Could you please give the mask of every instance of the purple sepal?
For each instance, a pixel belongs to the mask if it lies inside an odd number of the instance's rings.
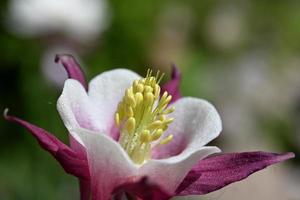
[[[276,163],[281,162],[294,157],[293,153],[278,154],[274,153],[262,152],[245,152],[241,153],[232,153],[220,155],[202,160],[196,165],[192,169],[185,178],[176,191],[176,195],[182,196],[185,195],[200,195],[209,193],[222,188],[223,187],[234,182],[239,181],[247,177],[253,173],[262,169],[268,166]]]
[[[171,80],[163,85],[161,88],[161,96],[166,90],[171,96],[172,94],[172,98],[171,103],[172,103],[181,98],[180,88],[181,75],[179,70],[174,63],[173,65],[172,63],[172,69]]]
[[[79,155],[69,147],[62,142],[54,136],[48,132],[43,129],[21,119],[14,116],[8,115],[6,111],[4,115],[6,120],[16,123],[22,126],[28,130],[37,140],[42,148],[49,152],[60,164],[64,169],[68,173],[73,175],[83,180],[88,181],[90,177],[89,173],[88,164],[87,160],[83,157]]]
[[[90,182],[89,180],[79,179],[80,193],[80,200],[89,200],[90,198],[91,187],[90,186]]]
[[[56,64],[57,63],[61,62],[65,69],[66,69],[69,78],[74,79],[78,81],[83,85],[86,90],[88,90],[88,86],[83,72],[80,66],[73,56],[72,55],[64,54],[59,54],[61,55],[56,55],[55,60]]]
[[[118,194],[129,194],[129,196],[138,197],[134,199],[149,200],[167,200],[171,198],[173,196],[162,190],[162,188],[157,185],[148,182],[147,176],[140,179],[133,181],[129,181],[122,185],[118,187],[114,190],[114,194],[118,196]]]

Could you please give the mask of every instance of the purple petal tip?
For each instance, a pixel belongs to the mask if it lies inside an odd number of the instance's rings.
[[[276,153],[264,152],[258,152],[251,152],[233,153],[223,154],[202,160],[196,165],[193,168],[188,174],[176,191],[179,196],[190,195],[200,195],[215,191],[227,185],[244,179],[255,172],[263,169],[269,166],[295,157],[295,154],[291,152],[280,154]]]
[[[74,175],[85,180],[89,180],[89,173],[88,166],[86,158],[79,155],[69,147],[62,142],[52,134],[41,128],[19,118],[8,114],[8,109],[4,109],[4,118],[9,121],[17,124],[27,129],[35,138],[38,142],[42,148],[49,152],[61,165],[67,173]]]
[[[67,72],[69,78],[74,79],[80,82],[86,90],[88,89],[84,74],[79,64],[73,56],[68,54],[59,54],[55,56],[55,62],[57,63],[61,62],[61,63]]]
[[[180,78],[181,76],[180,72],[176,64],[172,63],[171,65],[172,69],[172,74],[171,75],[172,79]]]
[[[180,93],[179,88],[181,77],[181,76],[180,72],[178,68],[175,64],[171,64],[172,69],[171,76],[171,80],[166,83],[162,86],[161,94],[163,94],[166,90],[172,97],[171,104],[180,98],[181,98],[181,94]]]
[[[291,159],[295,157],[295,154],[292,152],[288,152],[282,155],[280,160],[283,160],[281,161]]]
[[[59,63],[61,60],[62,64],[63,62],[68,60],[69,59],[74,59],[74,57],[70,54],[56,54],[55,57],[54,61],[56,62],[54,63]]]

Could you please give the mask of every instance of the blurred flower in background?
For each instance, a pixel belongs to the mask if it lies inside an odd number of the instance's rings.
[[[106,2],[105,0],[63,0],[65,1],[57,0],[12,0],[9,7],[10,23],[9,22],[10,28],[18,34],[25,36],[34,37],[39,36],[43,37],[46,35],[57,34],[61,34],[68,38],[70,38],[80,42],[85,42],[95,40],[102,31],[106,29],[107,25],[107,14],[108,14]]]
[[[246,19],[247,11],[246,6],[240,6],[237,4],[230,3],[224,4],[221,3],[220,5],[213,9],[213,10],[208,16],[207,20],[205,24],[206,28],[206,32],[205,34],[207,39],[215,48],[220,50],[227,51],[235,49],[240,47],[243,43],[247,35]]]
[[[41,59],[41,65],[43,73],[48,81],[56,86],[61,87],[67,76],[63,69],[53,64],[52,61],[56,54],[60,53],[83,54],[86,49],[91,47],[94,42],[99,39],[99,34],[108,28],[109,20],[109,10],[106,0],[63,0],[11,0],[9,7],[9,11],[8,26],[11,31],[20,36],[23,37],[39,38],[44,45],[44,54]]]
[[[188,47],[189,43],[188,39],[192,29],[193,23],[193,13],[189,7],[178,3],[179,4],[174,3],[167,6],[163,10],[158,16],[157,27],[153,38],[149,45],[149,56],[152,62],[153,66],[158,66],[166,71],[167,71],[169,67],[171,62],[173,62],[177,64],[181,64],[184,59],[187,55]]]

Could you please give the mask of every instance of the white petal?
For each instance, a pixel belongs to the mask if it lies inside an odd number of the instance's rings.
[[[202,147],[194,151],[190,149],[177,156],[171,157],[167,159],[155,160],[150,160],[140,168],[140,172],[139,175],[142,176],[144,175],[148,177],[150,182],[157,184],[161,187],[167,192],[173,194],[176,189],[182,181],[187,174],[196,163],[211,154],[221,152],[217,147]]]
[[[150,178],[153,182],[159,183],[167,192],[174,192],[191,168],[200,160],[211,154],[221,152],[217,147],[202,147],[220,134],[222,127],[220,117],[215,108],[208,102],[200,99],[188,97],[180,99],[171,106],[175,106],[175,112],[170,115],[175,118],[175,120],[166,131],[165,136],[172,134],[174,135],[174,141],[172,141],[168,144],[158,146],[153,149],[153,156],[156,158],[164,158],[166,159],[151,160],[142,167],[144,174],[149,174]]]
[[[57,102],[57,108],[65,125],[69,131],[75,139],[82,143],[80,139],[77,134],[71,131],[72,129],[80,127],[96,131],[104,131],[106,127],[102,124],[103,116],[90,100],[85,90],[81,84],[77,81],[72,79],[68,79],[64,85],[63,91]]]
[[[103,121],[101,122],[108,126],[105,130],[110,131],[114,122],[114,114],[116,111],[118,103],[120,102],[125,93],[125,90],[130,87],[134,80],[142,78],[137,74],[129,70],[125,69],[116,69],[109,71],[105,72],[99,75],[92,80],[89,85],[89,89],[88,93],[90,98],[100,111],[103,116]]]
[[[72,130],[79,135],[85,146],[87,150],[88,161],[90,170],[93,199],[109,199],[111,192],[118,186],[124,183],[129,180],[136,175],[137,170],[137,166],[133,163],[126,153],[119,144],[104,134],[101,134],[82,129]]]
[[[174,138],[170,143],[166,145],[162,145],[158,146],[153,149],[153,158],[164,158],[176,155],[180,153],[185,149],[189,147],[196,150],[203,146],[215,138],[219,135],[222,129],[222,125],[220,117],[213,105],[208,102],[204,100],[190,97],[185,97],[187,98],[182,98],[171,105],[175,107],[175,111],[168,116],[174,118],[174,122],[170,124],[169,128],[167,130],[164,135],[167,136],[173,134]]]
[[[135,73],[125,69],[114,70],[105,72],[96,77],[90,82],[88,95],[80,83],[72,79],[66,80],[63,91],[57,103],[57,108],[63,120],[65,125],[76,140],[83,144],[78,135],[69,130],[79,127],[108,134],[114,137],[112,130],[114,122],[114,113],[116,110],[117,106],[124,94],[126,89],[131,85],[133,81],[141,77]]]

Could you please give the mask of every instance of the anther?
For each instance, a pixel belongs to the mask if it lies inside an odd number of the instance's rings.
[[[171,101],[172,97],[170,94],[166,99],[164,103],[167,104]]]
[[[151,140],[154,141],[159,139],[163,133],[163,130],[161,129],[157,129],[159,130],[155,131],[151,137]]]
[[[169,118],[163,121],[164,124],[169,124],[173,122],[174,120],[174,118]]]
[[[139,80],[135,80],[133,83],[133,86],[136,87],[137,87],[138,83],[139,85]]]
[[[144,88],[144,85],[139,83],[138,85],[137,83],[136,90],[138,92],[143,92]]]
[[[132,106],[133,107],[137,106],[136,105],[136,103],[133,95],[129,95],[131,96],[126,96],[127,98],[126,99],[128,104]]]
[[[143,143],[147,143],[151,141],[151,137],[150,132],[149,130],[143,130],[140,137],[140,141]]]
[[[128,117],[133,117],[134,115],[134,114],[133,110],[131,106],[127,106],[126,109],[126,113]]]
[[[166,97],[167,99],[168,94],[169,93],[165,91],[161,97],[161,101],[165,101]]]
[[[158,120],[157,120],[153,122],[147,127],[152,130],[153,130],[161,127],[162,125],[162,121]]]
[[[130,117],[127,121],[125,126],[127,131],[128,131],[129,134],[133,133],[133,132],[135,128],[136,123],[135,118],[131,117]]]
[[[172,142],[173,136],[174,135],[167,135],[169,136],[165,138],[160,141],[160,144],[163,145],[168,144],[171,140]]]
[[[175,107],[172,107],[168,109],[163,112],[163,114],[169,114],[174,112],[175,111]]]
[[[118,127],[119,127],[120,123],[120,120],[119,113],[115,113],[115,122]]]
[[[165,121],[166,118],[165,115],[160,115],[159,118],[160,121]]]
[[[155,77],[150,77],[149,80],[150,85],[153,86],[154,86],[155,82],[156,84]]]
[[[133,95],[133,90],[132,89],[134,88],[131,87],[127,89],[126,88],[125,95],[125,96],[129,96]]]
[[[135,94],[135,100],[137,105],[141,103],[143,101],[143,97],[142,93],[138,92]]]
[[[154,100],[154,96],[151,92],[147,92],[144,96],[145,100],[150,104],[152,104]]]
[[[160,94],[160,88],[158,84],[156,84],[154,88],[155,88],[154,91],[155,98],[158,98]]]
[[[145,86],[144,89],[144,91],[145,93],[150,92],[152,93],[153,92],[153,88],[149,86]]]

